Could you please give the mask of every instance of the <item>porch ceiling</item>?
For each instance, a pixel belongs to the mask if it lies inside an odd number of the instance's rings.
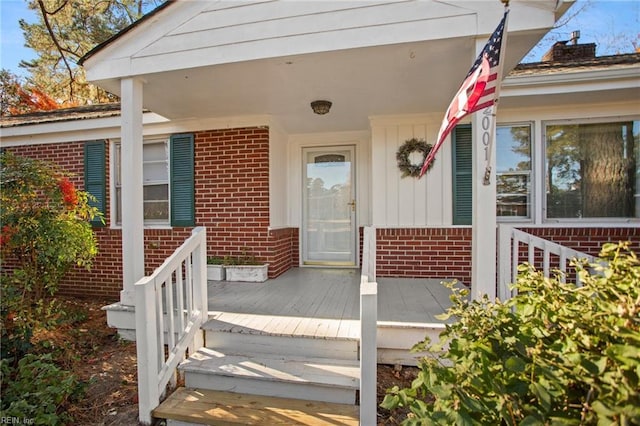
[[[469,68],[475,55],[475,39],[470,37],[426,41],[358,48],[224,64],[141,75],[145,83],[143,99],[144,107],[172,120],[200,118],[215,118],[270,114],[289,133],[304,133],[368,129],[368,117],[377,115],[443,112]],[[527,52],[544,34],[545,30],[509,34],[505,72],[514,67]],[[315,115],[310,108],[310,101],[324,98],[334,103],[329,114],[323,116]],[[118,79],[100,81],[101,86],[117,94],[121,91]]]

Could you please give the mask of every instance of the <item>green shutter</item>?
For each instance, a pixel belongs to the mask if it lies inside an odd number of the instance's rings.
[[[171,220],[171,226],[195,226],[195,220],[194,170],[194,138],[193,134],[180,134],[171,136],[170,145],[170,162]]]
[[[89,205],[97,208],[104,216],[106,209],[106,159],[105,140],[86,142],[84,146],[84,177],[85,191],[95,197],[95,201],[89,201]],[[91,221],[92,226],[101,227],[106,225],[100,218],[96,218]]]
[[[458,125],[453,132],[453,225],[472,225],[472,132],[471,125]]]

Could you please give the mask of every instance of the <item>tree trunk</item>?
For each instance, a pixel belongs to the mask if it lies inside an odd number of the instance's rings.
[[[633,195],[634,179],[634,151],[632,136],[627,132],[628,136],[625,141],[620,123],[582,126],[580,133],[581,161],[581,189],[583,201],[582,217],[629,217],[634,215]]]

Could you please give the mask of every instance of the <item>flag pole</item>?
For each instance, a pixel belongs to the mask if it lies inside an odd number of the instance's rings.
[[[493,109],[491,115],[494,121],[493,126],[493,130],[490,134],[489,142],[487,148],[486,162],[484,175],[483,178],[483,185],[486,186],[490,185],[491,173],[492,169],[491,162],[493,146],[496,133],[496,124],[497,110],[499,102],[501,86],[503,75],[504,62],[502,57],[500,59],[498,69],[498,81],[495,92],[495,103],[489,107]],[[502,38],[500,54],[503,57],[506,50],[508,33],[509,7],[509,0],[500,0],[504,5],[504,9],[506,16]]]

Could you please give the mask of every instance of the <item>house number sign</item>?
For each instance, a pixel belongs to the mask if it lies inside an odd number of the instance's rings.
[[[493,107],[491,106],[484,109],[482,113],[483,114],[481,122],[482,132],[482,143],[484,148],[485,160],[486,164],[485,171],[483,179],[483,185],[487,186],[490,184],[491,168],[490,161],[492,144],[493,140],[491,128],[492,128],[492,119],[493,115],[492,113]]]

